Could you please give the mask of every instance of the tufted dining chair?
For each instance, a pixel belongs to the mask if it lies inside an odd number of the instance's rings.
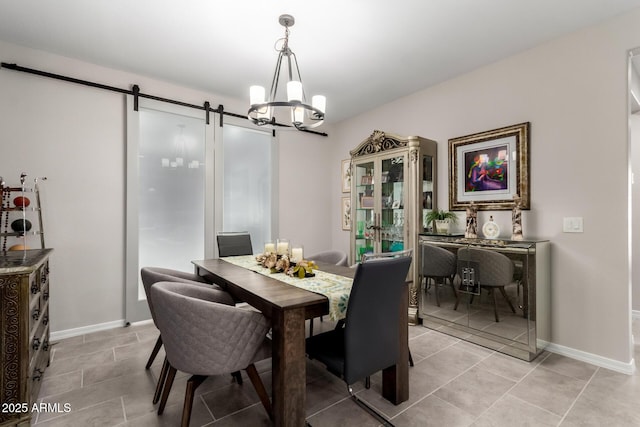
[[[228,305],[229,294],[215,290],[178,282],[158,282],[151,287],[151,294],[155,308],[159,328],[164,342],[168,372],[157,414],[162,416],[177,370],[192,375],[187,381],[181,425],[185,427],[189,425],[195,390],[209,376],[225,374],[245,369],[268,415],[272,418],[272,413],[270,400],[254,364],[258,361],[271,357],[271,342],[265,337],[269,327],[269,321],[259,312]]]
[[[473,266],[475,283],[472,285],[479,285],[479,291],[485,290],[492,296],[493,301],[495,321],[499,322],[497,298],[496,290],[500,292],[508,304],[512,312],[516,313],[515,307],[508,296],[505,290],[505,286],[513,283],[514,277],[514,263],[505,255],[491,250],[469,247],[459,249],[457,253],[459,269],[467,265]],[[460,300],[460,291],[453,309],[456,310]],[[473,292],[470,297],[473,298]]]
[[[155,283],[161,281],[171,281],[189,283],[210,287],[214,289],[221,290],[219,286],[211,284],[207,284],[202,278],[194,274],[171,269],[155,267],[143,267],[140,272],[142,281],[150,312],[154,323],[157,328],[157,323],[152,300],[150,294],[151,286]],[[162,346],[162,339],[160,334],[144,369],[149,369]]]
[[[202,281],[197,275],[170,269],[155,267],[143,267],[141,270],[141,277],[147,301],[154,325],[157,327],[157,318],[150,290],[153,285],[158,282],[165,281],[185,283],[217,291],[221,302],[226,304],[233,305],[235,301],[227,293],[222,291],[220,287],[214,284],[208,284]],[[157,339],[151,354],[144,368],[149,370],[163,344],[161,333]],[[156,388],[156,392],[154,396],[153,403],[157,403],[160,397],[161,390],[167,374],[167,367],[163,365]],[[235,372],[233,375],[237,382],[241,383],[242,379],[239,372]],[[197,280],[189,280],[193,278]]]

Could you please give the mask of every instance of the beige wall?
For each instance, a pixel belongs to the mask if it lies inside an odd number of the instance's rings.
[[[375,109],[337,125],[332,139],[341,146],[332,161],[336,168],[348,152],[375,129],[406,135],[419,135],[439,141],[439,207],[448,208],[448,184],[447,141],[451,138],[527,121],[531,122],[531,210],[523,214],[525,238],[551,239],[552,246],[552,340],[557,350],[566,350],[582,357],[594,356],[602,362],[610,360],[623,370],[633,358],[630,340],[630,286],[628,241],[627,51],[640,45],[640,9],[607,23],[578,32]],[[571,216],[584,217],[584,234],[562,233],[562,218]],[[348,234],[333,224],[335,246],[348,249]],[[491,212],[503,230],[510,230],[510,212]],[[333,198],[334,211],[339,211],[339,196]],[[480,212],[480,224],[488,218],[489,212]]]
[[[48,181],[41,186],[47,247],[53,247],[52,268],[51,328],[53,332],[120,324],[124,317],[125,197],[126,112],[124,95],[3,69],[0,73],[0,173],[9,184],[17,184],[20,172],[24,171],[33,176],[48,176]],[[308,251],[319,251],[330,247],[330,188],[321,184],[331,178],[324,167],[330,154],[329,138],[296,132],[279,131],[280,159],[280,230],[282,236],[304,244]],[[201,91],[169,84],[142,76],[110,69],[0,42],[0,60],[6,62],[123,88],[138,84],[142,92],[200,105],[209,100],[213,107],[223,103],[226,111],[241,113],[247,110],[246,100],[232,100]]]

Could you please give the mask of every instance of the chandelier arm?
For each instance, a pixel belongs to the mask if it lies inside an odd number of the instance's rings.
[[[298,64],[296,55],[295,55],[292,51],[290,56],[293,56],[293,60],[295,64],[295,67],[297,72],[298,82],[299,80],[302,84],[301,72],[300,74],[300,68]],[[302,93],[303,101],[306,101],[306,95],[304,89],[304,84],[302,87]]]
[[[276,100],[276,96],[278,88],[279,79],[281,68],[283,52],[281,50],[278,57],[274,74],[270,90],[270,93],[268,101],[272,101]]]

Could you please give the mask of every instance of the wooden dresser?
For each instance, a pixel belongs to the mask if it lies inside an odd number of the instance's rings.
[[[29,425],[32,413],[32,406],[37,400],[43,374],[50,361],[49,340],[49,256],[53,249],[33,249],[35,250],[0,252],[0,414],[0,426]]]

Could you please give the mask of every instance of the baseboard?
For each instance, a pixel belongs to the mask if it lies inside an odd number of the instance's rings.
[[[549,343],[545,349],[550,352],[568,357],[621,373],[631,375],[635,372],[635,363],[634,359],[627,363],[622,362],[585,352],[553,343]]]
[[[50,333],[50,341],[57,341],[62,339],[69,338],[82,335],[105,330],[112,329],[125,326],[125,319],[119,320],[98,324],[85,326],[83,327],[53,332]]]

